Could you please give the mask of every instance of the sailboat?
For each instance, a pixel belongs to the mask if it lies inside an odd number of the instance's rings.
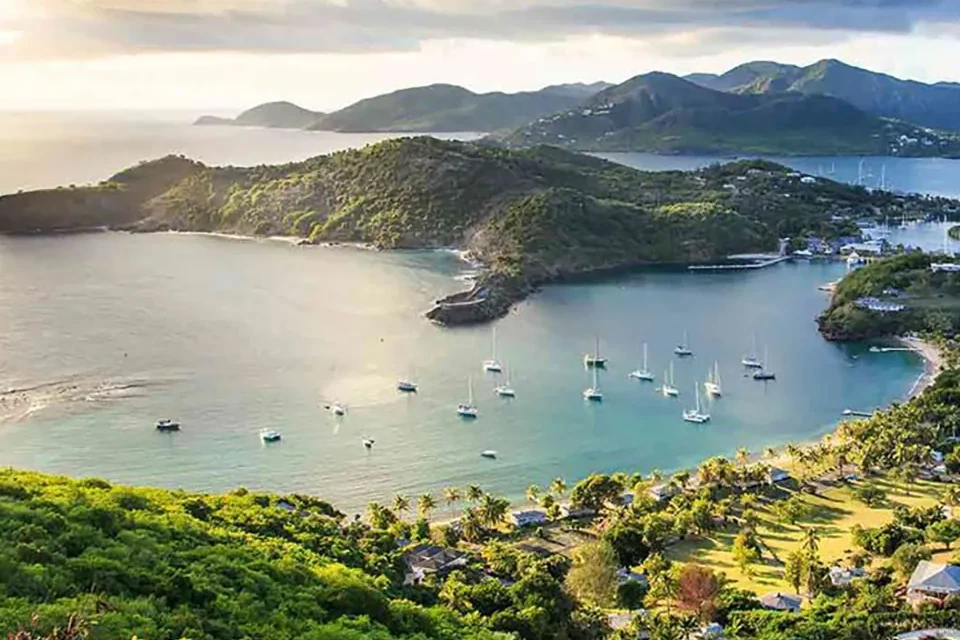
[[[600,389],[598,378],[598,367],[593,367],[593,385],[584,391],[583,394],[584,399],[590,401],[599,402],[603,400],[603,395]]]
[[[472,380],[472,376],[468,380],[468,392],[469,394],[467,403],[460,403],[457,407],[457,414],[462,417],[467,418],[478,418],[478,410],[474,405]]]
[[[775,380],[776,378],[775,373],[768,371],[763,366],[752,374],[755,380],[764,381]],[[765,346],[764,355],[764,363],[768,362],[768,354],[767,349]]]
[[[515,390],[511,387],[509,375],[505,374],[504,378],[505,378],[504,382],[496,387],[495,392],[501,397],[505,397],[512,398],[516,396]],[[506,367],[504,367],[504,371],[506,372]]]
[[[598,335],[595,339],[595,350],[593,354],[584,354],[584,365],[589,368],[594,367],[604,368],[607,363],[607,359],[600,356],[599,341]]]
[[[671,362],[668,370],[664,376],[664,382],[660,390],[665,397],[675,397],[679,396],[679,390],[674,386],[673,363]]]
[[[697,383],[694,383],[695,388],[696,408],[692,410],[684,410],[682,415],[685,421],[700,424],[707,423],[710,419],[710,415],[702,413],[700,401],[699,390]]]
[[[647,382],[652,382],[656,379],[648,367],[648,348],[647,343],[643,343],[643,363],[642,368],[636,370],[627,375],[629,378]]]
[[[709,396],[716,397],[721,397],[723,394],[720,380],[719,369],[719,365],[717,361],[715,362],[714,368],[708,372],[707,380],[704,384],[705,391]]]
[[[491,359],[485,360],[483,363],[483,370],[489,372],[498,373],[502,371],[502,367],[496,358],[496,328],[494,325],[492,332],[492,355]]]
[[[752,349],[749,355],[744,356],[741,361],[742,365],[745,367],[753,369],[763,369],[763,364],[758,360],[757,355],[756,334],[754,334],[752,344]]]
[[[688,357],[693,355],[693,351],[689,349],[688,344],[688,337],[686,332],[684,332],[683,342],[677,346],[674,350],[675,355],[679,357]]]
[[[279,431],[271,429],[261,429],[259,433],[261,440],[266,443],[279,441],[282,439],[282,435]]]

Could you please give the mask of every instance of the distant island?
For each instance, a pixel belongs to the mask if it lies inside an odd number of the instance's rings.
[[[787,93],[733,93],[714,90],[669,74],[651,72],[600,92],[577,108],[539,119],[505,137],[504,142],[511,146],[550,144],[588,151],[647,151],[663,153],[810,155],[861,155],[950,156],[960,155],[960,135],[934,131],[900,121],[878,117],[837,98],[817,94]]]
[[[99,185],[28,192],[0,197],[0,233],[59,233],[104,228],[137,231],[216,231],[252,235],[300,236],[305,243],[364,242],[381,249],[456,247],[486,265],[474,288],[439,302],[427,315],[442,325],[478,322],[498,317],[538,286],[560,279],[652,264],[680,265],[717,261],[735,253],[777,250],[778,238],[811,235],[826,238],[856,234],[855,217],[898,213],[913,204],[926,210],[950,203],[874,191],[805,176],[779,165],[762,161],[744,161],[692,171],[644,172],[604,160],[547,146],[519,150],[421,137],[395,140],[279,166],[216,168],[173,155],[125,170]]]
[[[931,84],[896,78],[832,60],[823,60],[806,67],[763,61],[745,63],[723,74],[695,73],[682,78],[661,72],[638,75],[616,86],[605,82],[552,85],[536,91],[513,93],[475,93],[457,85],[441,84],[403,89],[363,100],[328,115],[288,103],[268,103],[242,113],[236,120],[204,115],[195,124],[285,127],[343,132],[487,132],[513,146],[549,144],[587,151],[641,151],[671,154],[882,155],[906,157],[960,157],[960,84],[947,82]]]
[[[610,84],[606,83],[551,85],[537,91],[514,93],[476,93],[455,85],[439,84],[405,89],[363,100],[330,114],[311,111],[287,102],[269,103],[246,111],[233,120],[204,115],[195,122],[199,125],[235,125],[294,128],[343,132],[487,132],[515,129],[538,117],[573,107]]]

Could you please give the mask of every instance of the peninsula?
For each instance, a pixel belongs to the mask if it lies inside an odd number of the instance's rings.
[[[365,242],[380,249],[453,248],[464,250],[485,266],[473,289],[438,302],[427,316],[441,325],[479,322],[498,317],[540,285],[565,278],[648,265],[683,265],[721,260],[730,254],[776,250],[779,238],[811,234],[826,238],[857,233],[853,218],[881,215],[889,207],[915,204],[929,209],[949,203],[877,192],[802,175],[780,165],[762,161],[744,161],[692,171],[644,172],[593,157],[545,146],[519,150],[421,137],[386,141],[368,147],[277,166],[216,168],[174,155],[139,165],[94,186],[35,191],[0,197],[0,233],[55,233],[110,229],[144,232],[173,230],[298,236],[306,243]]]

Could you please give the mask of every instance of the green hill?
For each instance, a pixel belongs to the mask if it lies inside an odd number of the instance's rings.
[[[829,340],[848,341],[925,332],[952,335],[960,330],[960,273],[932,272],[931,263],[949,261],[944,257],[915,252],[873,262],[848,274],[838,284],[829,308],[818,319],[819,330]],[[871,310],[856,302],[865,298],[875,298],[905,307],[902,311],[881,312]]]
[[[212,116],[202,116],[194,123],[198,125],[230,125],[259,127],[300,129],[309,127],[325,116],[324,113],[311,111],[289,102],[281,101],[262,104],[247,110],[243,112],[233,119],[223,118]]]
[[[365,132],[376,131],[409,132],[492,131],[516,128],[543,115],[573,107],[589,97],[589,87],[572,85],[549,87],[540,91],[509,94],[501,92],[478,94],[458,86],[441,84],[405,89],[363,100],[327,116],[310,128],[346,132]]]
[[[839,99],[819,95],[731,93],[710,89],[670,74],[652,73],[633,78],[598,94],[578,108],[542,118],[505,138],[508,145],[555,144],[583,150],[648,151],[668,153],[795,154],[813,155],[886,154],[894,152],[919,155],[934,155],[960,152],[960,139],[922,131],[912,125],[879,119]],[[901,137],[917,140],[909,149],[901,145]],[[923,137],[932,140],[932,145],[922,144]]]
[[[932,128],[954,130],[960,129],[960,91],[955,83],[941,83],[931,84],[901,79],[849,65],[829,58],[806,67],[759,62],[742,65],[722,75],[696,74],[687,77],[692,81],[717,90],[747,93],[776,93],[795,92],[807,95],[826,95],[841,99],[873,115],[900,120]]]
[[[870,215],[893,204],[890,195],[822,180],[806,185],[788,168],[759,161],[712,167],[696,172],[646,172],[553,147],[518,150],[420,137],[386,141],[371,146],[279,166],[215,168],[174,156],[144,164],[96,186],[39,191],[0,197],[0,233],[44,233],[106,227],[142,231],[165,230],[218,231],[254,235],[295,235],[313,242],[364,241],[382,249],[449,247],[465,248],[488,266],[476,289],[447,301],[469,304],[440,304],[430,315],[440,323],[457,323],[486,320],[506,312],[511,304],[543,283],[565,277],[648,264],[683,264],[716,260],[732,253],[776,249],[778,237],[814,233],[827,237],[848,229],[831,224],[831,214]]]

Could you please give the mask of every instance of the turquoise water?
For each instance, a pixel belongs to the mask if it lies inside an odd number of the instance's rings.
[[[0,239],[0,388],[36,388],[4,397],[0,463],[75,475],[95,475],[131,483],[220,491],[237,486],[316,493],[357,511],[369,500],[469,483],[516,498],[530,482],[544,483],[558,475],[574,480],[594,471],[673,469],[695,464],[706,456],[809,439],[830,430],[844,408],[872,408],[902,397],[921,370],[917,358],[900,352],[877,354],[823,342],[813,321],[827,300],[815,287],[840,275],[838,264],[794,264],[751,273],[693,274],[683,271],[646,271],[615,279],[547,287],[497,323],[500,358],[507,364],[518,398],[508,402],[493,395],[494,377],[480,370],[491,349],[491,327],[439,329],[420,316],[434,298],[463,286],[453,278],[467,267],[449,253],[375,253],[346,248],[300,248],[276,241],[243,241],[199,236],[102,234],[70,237]],[[643,340],[650,343],[650,367],[660,376],[685,330],[696,357],[675,362],[679,400],[668,400],[625,376],[638,365]],[[708,406],[714,420],[704,427],[684,423],[679,414],[693,405],[693,387],[718,360],[726,396]],[[601,405],[584,404],[580,393],[592,380],[580,361],[598,333],[611,368],[600,377],[605,399]],[[763,384],[744,377],[739,362],[755,331],[778,375],[776,383]],[[455,415],[455,404],[466,398],[468,377],[472,375],[480,419],[465,423]],[[182,433],[156,434],[152,422],[165,416],[183,420]],[[422,393],[405,397],[393,389],[397,378],[415,376]],[[283,430],[283,443],[265,447],[256,436],[262,426]],[[347,404],[348,414],[339,420],[321,408],[331,400]],[[500,451],[497,461],[479,457],[486,448]],[[361,447],[364,436],[377,440],[372,452]]]

